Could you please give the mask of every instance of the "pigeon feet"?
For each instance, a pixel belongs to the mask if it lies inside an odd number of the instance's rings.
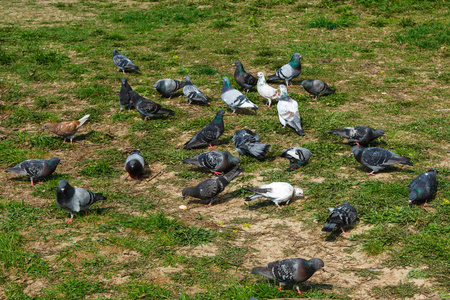
[[[217,149],[211,144],[207,147],[210,149]]]
[[[296,289],[299,294],[302,295],[303,294],[300,289],[299,286],[295,286]]]
[[[371,175],[374,176],[374,174],[375,176],[374,171],[373,171],[369,173],[367,173],[367,175]]]
[[[68,223],[72,223],[73,221],[72,217],[71,219],[70,219],[64,222]]]
[[[217,175],[221,175],[222,173],[217,171],[213,171],[214,174]]]

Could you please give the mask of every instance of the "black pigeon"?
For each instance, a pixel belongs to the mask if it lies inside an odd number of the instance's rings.
[[[154,85],[154,89],[158,91],[161,94],[166,97],[169,97],[169,101],[170,100],[173,93],[179,89],[184,87],[185,86],[185,82],[181,82],[177,80],[171,79],[159,79]]]
[[[384,129],[374,129],[370,127],[366,126],[357,126],[355,127],[346,127],[342,129],[334,129],[328,134],[336,134],[348,139],[349,142],[355,142],[361,145],[366,146],[372,141],[381,136],[384,136]]]
[[[301,73],[301,60],[300,62],[301,55],[298,53],[294,53],[289,63],[284,65],[279,69],[277,70],[276,74],[272,75],[268,77],[267,82],[271,82],[277,80],[285,80],[286,84],[286,87],[290,87],[289,82],[294,78],[298,77]]]
[[[128,106],[130,111],[131,105],[131,98],[130,94],[132,90],[133,91],[131,87],[128,83],[126,78],[122,78],[121,85],[121,90],[120,88],[119,94],[120,108],[119,113],[121,112],[124,106]]]
[[[356,145],[351,148],[351,154],[354,155],[356,160],[363,165],[372,170],[368,175],[374,175],[374,173],[379,171],[391,165],[399,163],[408,165],[412,166],[413,164],[408,157],[403,157],[391,151],[376,147],[372,147],[366,148],[360,145]]]
[[[268,145],[260,143],[260,139],[259,135],[247,129],[242,129],[235,132],[233,136],[233,142],[237,151],[239,155],[243,155],[248,154],[254,156],[260,160],[264,158],[272,145]]]
[[[115,48],[113,51],[113,61],[116,66],[118,69],[118,71],[122,71],[125,75],[125,70],[133,70],[140,71],[139,67],[134,64],[133,63],[131,60],[124,55],[120,54],[119,53]]]
[[[136,92],[131,90],[130,94],[133,105],[139,113],[145,117],[144,120],[146,120],[151,117],[152,117],[156,114],[160,114],[173,115],[176,114],[171,110],[163,108],[162,107],[161,105],[146,98],[141,96]]]
[[[302,258],[292,258],[288,259],[278,261],[271,262],[265,267],[257,267],[253,268],[251,274],[259,274],[264,276],[270,279],[278,281],[279,285],[280,292],[282,291],[281,286],[288,284],[296,284],[307,280],[318,270],[324,270],[324,263],[321,259],[317,258],[313,258],[309,260],[306,260]],[[301,294],[300,288],[296,285],[297,291]]]
[[[183,160],[182,162],[186,164],[192,164],[199,167],[208,169],[216,175],[220,175],[224,171],[228,169],[233,166],[233,167],[240,164],[240,160],[232,155],[227,151],[222,152],[220,151],[210,151],[208,152],[202,153],[194,157]]]
[[[290,166],[290,171],[291,171],[295,170],[301,166],[306,165],[309,160],[311,156],[311,152],[307,148],[299,147],[293,147],[288,149],[284,149],[280,155],[280,157],[288,158]]]
[[[242,87],[244,92],[247,91],[247,92],[258,83],[258,79],[253,76],[245,71],[241,62],[237,60],[234,64],[236,68],[234,75],[235,81]]]
[[[72,187],[65,179],[61,179],[59,183],[56,192],[57,196],[56,201],[57,206],[66,210],[70,213],[71,219],[65,222],[70,223],[73,221],[73,214],[82,210],[87,211],[92,204],[100,200],[104,200],[108,199],[101,194],[103,193],[94,193],[88,190],[82,189],[84,188]]]
[[[31,181],[31,185],[34,185],[34,180],[38,180],[42,178],[46,177],[52,174],[56,169],[59,164],[61,164],[59,158],[51,158],[50,160],[38,159],[33,159],[24,161],[4,171],[14,173],[20,175],[27,175]]]
[[[314,79],[309,79],[307,80],[303,80],[301,84],[305,90],[309,93],[313,95],[313,100],[317,100],[318,95],[329,95],[335,93],[335,90],[331,89],[326,83],[320,80]]]
[[[433,169],[428,171],[421,174],[412,181],[409,186],[409,205],[416,204],[422,204],[427,205],[427,201],[433,198],[437,190],[437,181],[436,177],[438,172],[436,169]]]
[[[230,182],[244,170],[243,168],[239,169],[238,170],[239,166],[235,166],[232,170],[225,174],[212,178],[206,180],[201,182],[195,187],[188,187],[182,190],[182,194],[183,198],[189,196],[203,200],[211,200],[207,206],[211,206],[214,201],[214,197],[221,193]]]
[[[189,76],[186,76],[186,80],[185,85],[183,88],[183,91],[184,95],[188,98],[188,102],[190,105],[193,101],[200,102],[201,102],[205,104],[209,104],[209,102],[206,96],[199,90],[197,86],[192,84]]]
[[[344,229],[352,224],[356,221],[357,217],[357,210],[353,207],[347,202],[334,208],[329,207],[330,215],[328,216],[326,225],[322,229],[322,231],[327,232],[331,232],[340,228],[344,234],[345,233]]]
[[[225,110],[219,110],[216,114],[215,118],[208,124],[204,127],[189,141],[183,146],[185,150],[209,144],[209,147],[213,149],[212,143],[216,141],[220,137],[224,131],[223,117],[225,114]]]
[[[139,181],[139,177],[138,176],[142,174],[144,172],[145,164],[144,160],[140,151],[138,150],[133,150],[127,158],[125,164],[125,168],[129,175],[126,177],[130,177],[135,179]]]

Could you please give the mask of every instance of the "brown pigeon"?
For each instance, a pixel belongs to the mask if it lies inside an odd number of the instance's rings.
[[[68,137],[69,138],[72,145],[72,141],[74,137],[74,135],[77,131],[87,120],[90,116],[89,114],[78,120],[70,121],[55,123],[48,123],[44,124],[42,128],[43,130],[47,129],[52,132],[60,136],[64,137],[64,143]]]

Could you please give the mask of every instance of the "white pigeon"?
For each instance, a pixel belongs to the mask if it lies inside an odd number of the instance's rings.
[[[296,132],[301,136],[305,135],[301,125],[301,120],[298,109],[298,103],[288,96],[286,85],[280,85],[281,96],[277,105],[278,115],[279,115],[279,119],[284,129],[286,124],[295,129]]]
[[[250,201],[258,198],[265,197],[269,198],[273,202],[274,202],[277,208],[281,209],[280,203],[286,203],[286,205],[295,197],[303,197],[303,190],[300,188],[295,188],[288,183],[284,182],[275,182],[257,187],[244,187],[246,189],[255,193],[255,194],[245,198],[245,201]]]
[[[257,75],[258,79],[257,86],[257,90],[260,95],[268,101],[268,105],[270,108],[271,104],[271,100],[278,100],[281,95],[280,89],[276,89],[272,87],[266,83],[265,77],[263,72],[258,72]]]
[[[239,91],[231,87],[231,83],[227,77],[223,77],[223,85],[221,95],[222,100],[232,109],[234,115],[237,108],[248,108],[256,111],[259,108],[253,103],[244,95]]]

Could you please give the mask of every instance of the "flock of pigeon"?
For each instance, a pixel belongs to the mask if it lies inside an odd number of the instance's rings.
[[[300,54],[295,52],[288,64],[284,65],[266,80],[263,72],[258,73],[256,78],[245,71],[241,62],[236,61],[234,79],[242,88],[244,93],[256,86],[258,93],[266,100],[269,107],[274,99],[278,101],[277,108],[280,122],[284,127],[289,124],[300,136],[305,134],[302,128],[297,102],[288,95],[287,88],[292,80],[301,74]],[[217,175],[201,182],[196,186],[183,189],[182,197],[190,196],[203,200],[209,200],[208,206],[214,203],[215,197],[221,193],[230,182],[244,170],[240,165],[240,160],[227,151],[212,150],[182,161],[208,170]],[[367,147],[373,140],[384,135],[383,129],[375,129],[365,126],[358,126],[332,130],[328,133],[340,135],[355,145],[350,149],[351,153],[360,164],[372,170],[370,175],[396,163],[411,165],[410,159],[378,147]],[[301,283],[313,275],[315,271],[323,269],[324,263],[319,257],[308,260],[300,258],[293,258],[269,263],[266,267],[256,267],[251,272],[276,280],[280,285]],[[69,223],[73,221],[74,213],[88,210],[91,205],[97,201],[107,199],[102,194],[71,186],[66,180],[61,179],[56,189],[56,204],[70,213]],[[173,111],[140,95],[132,89],[124,77],[119,94],[120,111],[128,105],[129,110],[133,107],[147,120],[157,114],[175,115]],[[279,209],[282,203],[287,205],[295,197],[303,197],[303,190],[284,182],[274,182],[256,187],[246,187],[253,195],[246,197],[245,202],[264,197],[271,199]],[[162,95],[170,99],[175,92],[181,88],[189,103],[209,104],[208,98],[187,77],[185,82],[172,79],[161,79],[154,84],[154,88]],[[248,129],[240,129],[233,134],[233,141],[236,151],[241,155],[249,155],[261,160],[266,156],[271,146],[262,143],[259,135]],[[437,189],[436,168],[419,175],[409,184],[409,204],[427,204],[428,200],[432,199]],[[53,173],[61,162],[59,158],[52,158],[48,160],[40,159],[27,160],[5,171],[27,176],[31,179],[31,185]],[[212,121],[201,129],[195,136],[183,145],[185,150],[209,145],[211,149],[224,131],[224,110],[219,110]],[[347,202],[329,209],[330,214],[322,231],[329,232],[340,230],[345,233],[344,229],[354,224],[357,220],[357,210]],[[232,87],[228,77],[224,77],[221,98],[235,114],[237,109],[259,109],[242,93]],[[42,128],[50,131],[72,142],[75,133],[88,120],[89,114],[78,120],[45,124]],[[301,147],[293,147],[282,151],[280,156],[289,159],[290,172],[307,164],[312,154],[308,149]],[[133,150],[125,161],[125,168],[129,176],[138,180],[144,171],[145,164],[141,151]],[[328,95],[335,92],[322,80],[304,80],[300,83],[308,93],[312,94],[314,100],[320,95]],[[114,49],[113,60],[119,71],[141,70],[129,59]],[[266,84],[276,80],[284,80],[286,85],[281,84],[278,89]],[[296,284],[297,291],[301,293],[299,288]]]

